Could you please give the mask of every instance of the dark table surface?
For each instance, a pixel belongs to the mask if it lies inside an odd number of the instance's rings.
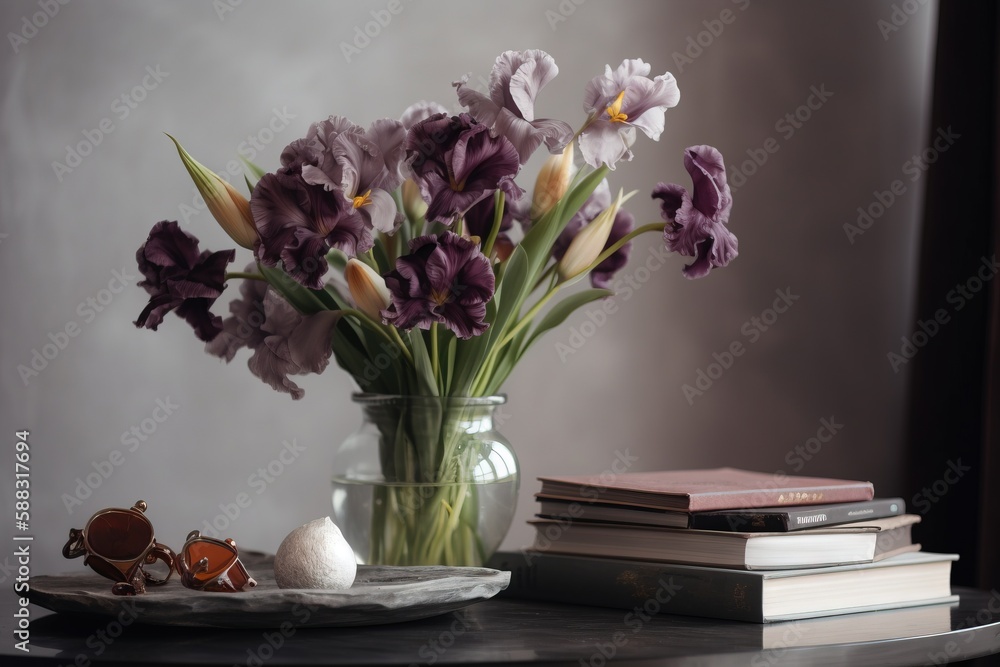
[[[29,655],[13,649],[12,620],[6,613],[0,624],[5,643],[0,648],[0,665],[186,665],[340,665],[559,664],[598,667],[627,664],[658,665],[749,665],[753,667],[841,665],[925,665],[944,664],[1000,652],[1000,594],[956,587],[961,602],[930,612],[940,622],[929,631],[926,620],[914,637],[897,631],[895,637],[862,642],[813,645],[819,636],[811,631],[821,619],[765,625],[658,614],[638,623],[623,610],[541,603],[499,597],[443,616],[392,625],[337,629],[229,630],[133,625],[112,627],[114,619],[54,614],[33,606]],[[888,624],[892,611],[852,615],[852,621],[873,627]]]

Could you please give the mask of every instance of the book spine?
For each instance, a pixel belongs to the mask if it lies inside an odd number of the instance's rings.
[[[791,509],[787,512],[788,522],[788,530],[793,531],[822,526],[835,525],[898,515],[904,510],[905,506],[900,499],[889,499],[882,501],[876,501],[866,504],[864,511],[860,511],[857,504],[828,506],[818,509],[813,508]],[[893,505],[897,506],[895,510],[890,509]]]
[[[693,529],[733,532],[785,532],[789,530],[788,513],[749,513],[745,512],[731,513],[721,513],[716,513],[699,515],[695,514],[690,515],[689,527]]]
[[[852,502],[863,502],[873,500],[874,489],[870,482],[838,485],[807,487],[796,489],[781,488],[763,489],[738,493],[716,493],[708,492],[690,495],[687,510],[691,512],[743,508],[794,506]]]
[[[702,514],[696,513],[691,515],[690,527],[696,529],[741,532],[790,532],[812,528],[842,524],[900,515],[905,512],[905,502],[899,498],[891,498],[859,503],[850,503],[803,507],[794,507],[778,512],[767,512],[757,513],[747,510],[728,512],[721,511]]]
[[[500,552],[489,561],[488,567],[512,572],[510,586],[499,595],[544,601],[616,608],[628,611],[623,618],[623,624],[641,623],[658,613],[700,616],[751,622],[764,622],[762,611],[762,576],[732,570],[695,568],[665,564],[555,555],[536,552]]]

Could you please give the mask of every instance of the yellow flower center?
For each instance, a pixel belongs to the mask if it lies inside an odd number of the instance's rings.
[[[615,100],[606,110],[609,116],[610,122],[625,122],[628,118],[627,114],[622,113],[621,109],[625,92],[623,89],[618,95]]]
[[[353,198],[353,208],[358,209],[364,206],[372,203],[371,194],[371,189],[370,189],[362,195]]]
[[[444,291],[432,290],[430,295],[432,300],[438,305],[441,306],[445,305],[450,299],[450,291]]]

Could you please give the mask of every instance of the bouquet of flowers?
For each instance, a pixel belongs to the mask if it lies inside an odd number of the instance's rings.
[[[243,271],[229,269],[237,251],[201,251],[197,239],[170,220],[155,224],[136,256],[150,300],[135,325],[155,330],[171,310],[189,322],[210,353],[230,362],[242,347],[250,349],[249,370],[268,385],[297,399],[304,393],[291,377],[325,370],[332,355],[367,394],[440,398],[435,420],[395,412],[380,422],[383,475],[437,484],[464,479],[472,462],[463,458],[462,427],[469,416],[446,399],[495,395],[518,363],[537,340],[587,303],[611,296],[612,277],[627,263],[633,238],[646,232],[661,233],[669,250],[694,259],[682,271],[690,279],[704,276],[737,256],[737,239],[726,227],[732,203],[721,153],[708,145],[691,146],[682,157],[694,187],[660,183],[651,192],[661,205],[662,220],[638,226],[623,205],[635,192],[612,191],[607,178],[618,162],[631,159],[637,130],[657,141],[664,127],[665,111],[679,103],[679,88],[670,72],[649,79],[650,65],[636,58],[591,79],[584,92],[585,119],[577,130],[560,120],[535,117],[536,97],[558,72],[554,59],[542,50],[506,51],[495,62],[486,94],[473,88],[466,77],[453,84],[465,112],[450,116],[441,104],[418,101],[396,119],[383,118],[364,128],[339,115],[316,123],[281,152],[281,167],[270,173],[248,163],[250,198],[191,157],[175,140],[179,155],[212,214],[236,243],[254,253]],[[485,553],[467,516],[475,489],[444,484],[439,495],[421,501],[417,510],[386,515],[371,531],[372,551],[393,562],[480,562]],[[515,181],[522,166],[543,143],[551,155],[541,169],[530,198]],[[241,280],[239,299],[232,300],[225,320],[211,310],[230,280]],[[407,534],[402,552],[388,555],[390,537]],[[413,503],[386,496],[385,506],[412,507]],[[588,276],[590,288],[567,289]],[[577,144],[584,164],[574,163]]]

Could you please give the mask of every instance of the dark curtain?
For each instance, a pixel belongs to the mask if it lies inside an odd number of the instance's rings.
[[[1000,173],[998,169],[998,24],[998,3],[943,0],[940,4],[933,88],[932,116],[927,146],[938,151],[935,162],[926,168],[926,197],[920,249],[915,323],[910,333],[916,352],[908,365],[911,373],[907,434],[910,453],[908,475],[911,509],[924,517],[915,532],[926,551],[960,553],[952,583],[1000,590],[1000,276],[996,276],[1000,222]],[[952,144],[938,139],[948,135]]]

